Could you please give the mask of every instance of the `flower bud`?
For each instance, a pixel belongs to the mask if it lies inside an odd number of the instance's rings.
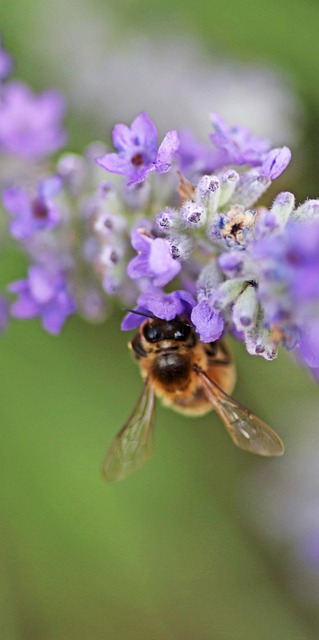
[[[185,227],[192,229],[198,229],[204,226],[206,219],[206,212],[203,206],[193,202],[187,201],[183,206],[181,210],[181,219]]]
[[[239,180],[239,174],[232,169],[230,169],[221,174],[220,179],[220,193],[219,206],[222,206],[229,201],[233,194],[237,184]]]
[[[219,205],[220,191],[220,182],[217,176],[213,175],[204,175],[200,180],[196,189],[196,201],[203,205],[207,210],[210,215],[216,212]]]
[[[258,301],[256,293],[255,287],[249,284],[244,290],[238,297],[234,305],[232,315],[234,323],[236,327],[239,331],[244,330],[252,326],[255,322],[257,316],[258,306]]]

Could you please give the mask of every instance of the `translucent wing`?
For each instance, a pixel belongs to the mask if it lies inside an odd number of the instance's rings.
[[[119,481],[124,479],[144,465],[144,464],[152,455],[153,451],[154,419],[155,399],[153,391],[146,382],[136,405],[132,413],[127,421],[119,432],[108,450],[104,461],[103,472],[106,481],[111,482]]]
[[[264,456],[278,456],[284,454],[284,446],[279,436],[264,422],[225,393],[219,386],[215,384],[203,370],[196,366],[195,370],[201,381],[207,395],[213,406],[225,425],[232,439],[237,446],[251,453]]]

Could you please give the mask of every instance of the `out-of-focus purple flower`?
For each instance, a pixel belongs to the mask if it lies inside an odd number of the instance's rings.
[[[278,234],[273,237],[265,236],[256,243],[252,250],[253,258],[257,261],[260,274],[258,290],[258,296],[263,306],[267,324],[283,334],[283,343],[289,348],[286,337],[290,338],[293,333],[295,337],[293,348],[298,343],[301,358],[311,367],[319,367],[319,222],[313,222],[307,225],[302,223],[293,222],[286,225],[285,234]]]
[[[135,250],[138,251],[138,255],[132,259],[128,265],[127,272],[130,278],[135,279],[143,277],[150,277],[155,287],[161,287],[165,285],[173,279],[181,271],[181,263],[173,258],[169,242],[163,238],[155,238],[149,234],[142,228],[132,232],[132,245]]]
[[[12,57],[2,48],[1,43],[1,39],[0,42],[0,82],[9,75],[13,67],[13,64]]]
[[[144,181],[147,176],[150,172],[164,173],[168,171],[171,167],[173,157],[179,146],[179,139],[176,131],[169,131],[158,148],[158,140],[157,129],[146,113],[142,112],[132,123],[131,127],[121,124],[117,124],[113,130],[113,140],[114,146],[117,150],[117,153],[109,153],[97,159],[97,163],[109,172],[128,176],[128,185],[134,185]]]
[[[10,223],[10,231],[13,237],[19,240],[25,240],[33,236],[36,232],[50,229],[58,225],[60,221],[60,214],[53,197],[61,190],[61,180],[57,177],[52,177],[40,182],[35,197],[31,197],[29,193],[20,187],[14,186],[5,190],[3,194],[3,205],[13,217]]]
[[[196,303],[192,295],[183,290],[177,290],[171,293],[165,293],[158,289],[151,292],[146,292],[140,295],[137,300],[137,306],[134,310],[134,313],[130,312],[124,318],[121,326],[122,330],[129,330],[138,327],[144,319],[144,315],[138,315],[138,311],[144,314],[148,314],[167,321],[172,320],[179,315],[183,315],[190,319],[192,310]]]
[[[178,165],[182,173],[190,179],[194,179],[199,176],[205,174],[209,174],[215,171],[221,164],[222,159],[221,154],[217,149],[213,149],[209,144],[198,141],[192,132],[187,130],[183,130],[178,132],[180,143],[177,152]]]
[[[230,126],[217,114],[213,113],[211,116],[214,132],[210,136],[213,143],[219,151],[219,166],[226,166],[231,164],[240,165],[246,164],[252,167],[259,167],[259,175],[265,178],[272,180],[276,179],[282,173],[289,163],[291,158],[291,151],[286,147],[272,149],[269,141],[256,135],[252,134],[250,130],[242,126]]]
[[[5,330],[9,321],[9,306],[7,298],[6,298],[2,295],[0,295],[0,333],[3,333]]]
[[[241,126],[229,126],[219,114],[211,113],[211,119],[214,130],[210,137],[212,141],[217,148],[223,151],[224,155],[221,159],[223,165],[234,164],[238,165],[247,164],[251,166],[260,166],[262,156],[270,150],[270,142],[251,133],[251,131],[245,127]]]
[[[58,92],[49,90],[37,95],[33,93],[29,87],[19,82],[10,82],[3,89],[0,101],[0,152],[11,154],[26,159],[38,160],[56,151],[65,144],[67,136],[61,125],[61,120],[64,114],[65,108],[64,100]]]
[[[18,296],[17,300],[12,303],[11,308],[11,315],[21,319],[28,319],[36,317],[40,317],[44,328],[50,333],[55,334],[59,334],[68,316],[75,312],[75,306],[68,289],[66,278],[62,273],[55,270],[50,271],[39,265],[34,265],[29,268],[28,276],[26,279],[14,282],[8,287],[10,291]]]
[[[289,148],[285,146],[281,148],[275,148],[270,151],[263,156],[263,161],[260,168],[260,175],[264,176],[272,180],[277,179],[286,168],[290,162],[291,158],[291,152]]]

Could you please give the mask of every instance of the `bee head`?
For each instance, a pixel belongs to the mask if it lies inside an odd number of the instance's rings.
[[[180,342],[185,342],[189,337],[193,329],[192,329],[191,325],[187,324],[181,320],[177,319],[166,321],[161,319],[153,318],[144,322],[141,327],[141,334],[146,341],[151,344],[167,340],[172,340]]]

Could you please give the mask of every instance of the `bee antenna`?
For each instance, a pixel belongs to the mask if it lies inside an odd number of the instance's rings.
[[[123,311],[129,312],[134,314],[137,315],[153,319],[158,319],[157,316],[154,315],[150,313],[147,313],[133,309],[124,308]]]
[[[123,308],[123,311],[131,313],[148,318],[157,320],[161,319],[154,315],[154,314],[142,312],[143,311],[138,311],[134,309]],[[175,322],[178,322],[183,325],[191,328],[195,328],[192,324],[185,322],[181,320],[175,319]]]

